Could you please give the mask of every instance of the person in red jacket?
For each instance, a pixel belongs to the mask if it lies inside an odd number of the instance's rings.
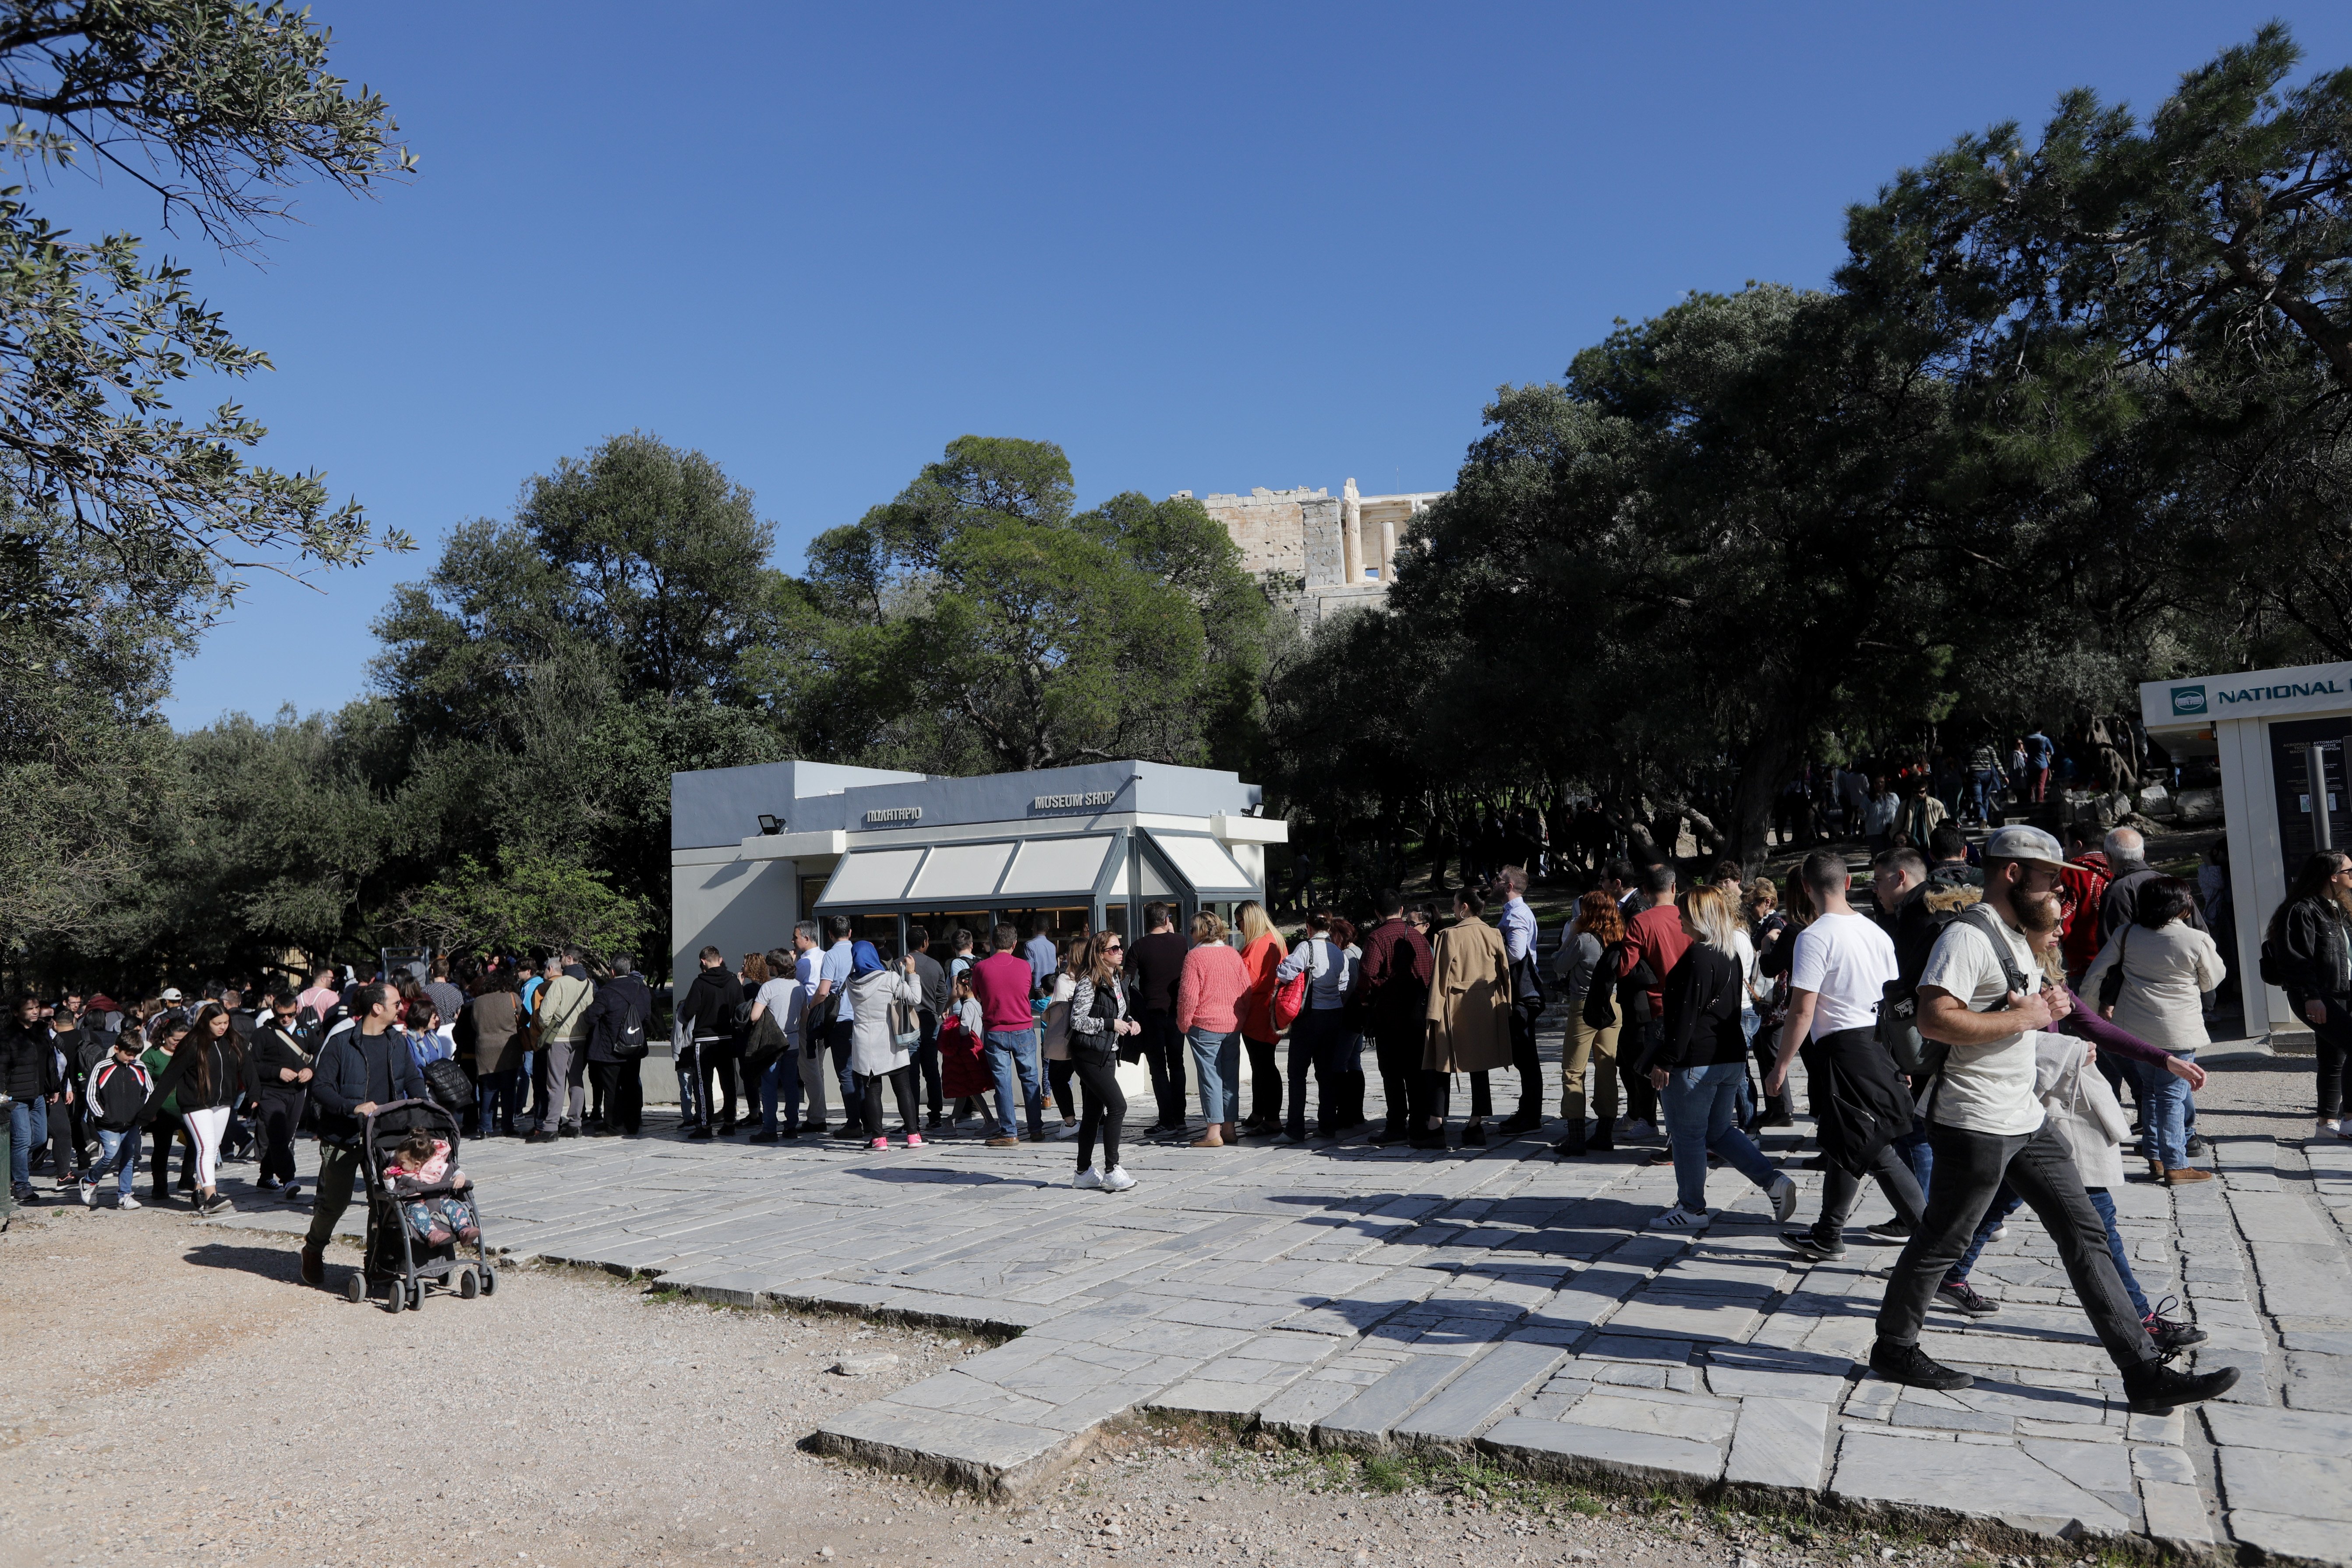
[[[2070,984],[2076,984],[2101,951],[2106,935],[2102,927],[2101,910],[2105,890],[2112,879],[2108,860],[2102,850],[2083,848],[2072,856],[2062,869],[2059,897],[2062,914],[2060,951]]]
[[[1641,883],[1649,905],[1627,921],[1625,968],[1646,964],[1653,979],[1648,994],[1650,1016],[1639,1042],[1631,1046],[1622,1041],[1618,1049],[1622,1071],[1651,1056],[1662,1038],[1664,983],[1691,943],[1676,902],[1676,873],[1671,864],[1662,863],[1643,868]],[[1657,1123],[1656,1091],[1643,1072],[1632,1072],[1624,1078],[1630,1122],[1622,1131],[1629,1139],[1654,1136]]]

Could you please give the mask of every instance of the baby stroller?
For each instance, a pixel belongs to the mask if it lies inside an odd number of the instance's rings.
[[[383,1174],[398,1144],[413,1131],[424,1131],[449,1144],[451,1172],[456,1172],[459,1140],[458,1118],[430,1100],[408,1100],[385,1103],[362,1120],[361,1151],[368,1205],[362,1267],[346,1281],[346,1297],[355,1304],[383,1289],[386,1310],[421,1310],[429,1281],[468,1300],[495,1291],[496,1273],[488,1261],[486,1242],[478,1237],[472,1245],[475,1258],[463,1258],[464,1245],[456,1237],[436,1247],[413,1234],[399,1208],[419,1197],[454,1194],[446,1184],[398,1197]]]

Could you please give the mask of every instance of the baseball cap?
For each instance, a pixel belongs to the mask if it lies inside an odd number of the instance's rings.
[[[183,993],[177,987],[166,987],[160,994],[160,999],[167,1003],[177,1004],[184,1000]]]
[[[2060,843],[2053,836],[2040,828],[2026,825],[2011,825],[2000,828],[1991,835],[1982,849],[1983,858],[2035,862],[2063,868],[2066,863]]]

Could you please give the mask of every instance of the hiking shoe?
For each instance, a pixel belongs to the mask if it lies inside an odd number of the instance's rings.
[[[1777,1222],[1786,1222],[1791,1217],[1797,1206],[1798,1192],[1792,1178],[1784,1173],[1778,1176],[1767,1193],[1774,1207],[1774,1216]]]
[[[1843,1257],[1847,1249],[1842,1238],[1834,1237],[1825,1239],[1810,1227],[1786,1230],[1780,1233],[1780,1238],[1783,1244],[1800,1255],[1817,1261],[1833,1260]]]
[[[1113,1192],[1122,1192],[1131,1189],[1136,1184],[1135,1178],[1128,1174],[1122,1167],[1113,1167],[1103,1173],[1100,1184],[1103,1190]]]
[[[1971,1375],[1937,1363],[1915,1343],[1902,1346],[1880,1340],[1873,1344],[1869,1357],[1870,1367],[1880,1378],[1892,1383],[1945,1392],[1962,1390],[1973,1385]]]
[[[1017,1148],[1023,1141],[1017,1137],[1000,1137],[988,1138],[985,1146],[991,1148]]]
[[[1647,1228],[1653,1231],[1690,1234],[1704,1230],[1710,1222],[1712,1215],[1705,1212],[1689,1210],[1678,1205],[1662,1211],[1648,1223]]]
[[[1911,1225],[1897,1216],[1864,1227],[1864,1235],[1865,1239],[1874,1243],[1899,1243],[1907,1240],[1914,1232]]]
[[[1076,1171],[1073,1182],[1074,1187],[1082,1190],[1099,1190],[1104,1184],[1102,1177],[1092,1165]]]
[[[1939,1285],[1933,1299],[1935,1303],[1971,1317],[1989,1317],[1999,1312],[1999,1304],[1978,1292],[1969,1282],[1964,1280],[1948,1280]]]
[[[2239,1380],[2241,1369],[2231,1366],[2195,1374],[2180,1372],[2158,1359],[2124,1370],[2123,1378],[2129,1409],[2136,1414],[2161,1414],[2185,1405],[2216,1397],[2231,1389]]]
[[[2178,1306],[2177,1297],[2167,1297],[2143,1319],[2143,1326],[2159,1350],[2165,1353],[2168,1360],[2181,1350],[2204,1342],[2209,1337],[2205,1332],[2190,1324],[2167,1317],[2166,1310]]]

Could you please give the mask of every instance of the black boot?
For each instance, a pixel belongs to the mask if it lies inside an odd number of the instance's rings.
[[[1593,1134],[1583,1143],[1587,1152],[1613,1152],[1615,1148],[1613,1138],[1613,1119],[1603,1117],[1595,1121]]]
[[[1498,1131],[1505,1137],[1516,1136],[1534,1131],[1542,1125],[1544,1119],[1540,1110],[1531,1106],[1524,1106],[1499,1124]]]
[[[1555,1151],[1560,1157],[1582,1157],[1588,1149],[1583,1119],[1580,1116],[1570,1121],[1566,1134],[1555,1146]]]
[[[2161,1414],[2184,1405],[2217,1397],[2233,1387],[2239,1380],[2240,1369],[2229,1365],[2212,1372],[2194,1374],[2179,1371],[2159,1361],[2153,1360],[2124,1370],[2123,1378],[2130,1411],[2140,1414]]]
[[[1386,1119],[1381,1131],[1370,1141],[1376,1145],[1390,1145],[1410,1140],[1412,1135],[1403,1118],[1391,1116]]]

